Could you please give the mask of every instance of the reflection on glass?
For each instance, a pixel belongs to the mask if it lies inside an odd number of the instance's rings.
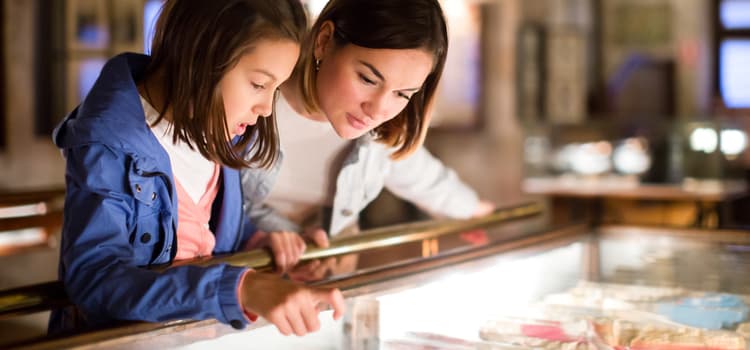
[[[750,107],[750,65],[746,64],[750,61],[750,40],[729,39],[722,41],[720,45],[719,62],[720,88],[723,99],[727,107],[732,108],[745,108]]]
[[[750,28],[750,1],[746,0],[722,0],[719,8],[721,24],[725,29],[745,29]]]

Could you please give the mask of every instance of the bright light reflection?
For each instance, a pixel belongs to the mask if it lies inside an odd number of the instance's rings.
[[[718,137],[717,133],[714,129],[710,128],[695,128],[691,133],[689,138],[690,146],[692,150],[697,152],[712,153],[717,150],[718,142]]]
[[[308,10],[310,13],[311,18],[316,18],[328,2],[328,0],[308,0],[307,2],[307,6]]]
[[[480,272],[465,274],[455,274],[426,285],[379,297],[380,307],[380,340],[389,339],[402,335],[408,331],[437,333],[472,340],[478,340],[478,331],[483,323],[499,316],[524,315],[528,316],[531,304],[539,300],[546,293],[558,291],[569,286],[551,286],[549,275],[553,274],[565,277],[566,268],[574,269],[576,274],[581,271],[577,265],[581,252],[580,245],[574,245],[545,254],[523,259],[501,261],[496,265]]]
[[[747,135],[743,131],[735,129],[727,129],[721,131],[721,137],[720,146],[721,152],[728,156],[735,156],[739,154],[744,151],[747,146],[748,142]]]
[[[45,203],[38,203],[36,204],[21,205],[17,206],[5,207],[0,208],[0,218],[4,218],[25,217],[31,216],[42,215],[47,213],[47,207]]]
[[[466,2],[463,0],[443,0],[442,3],[443,10],[446,14],[448,16],[454,19],[463,19],[468,17],[468,11]]]
[[[0,236],[0,247],[7,246],[29,245],[42,243],[45,242],[46,237],[45,230],[41,228],[31,228],[12,231],[5,231]]]

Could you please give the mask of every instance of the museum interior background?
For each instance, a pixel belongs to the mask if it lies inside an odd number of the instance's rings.
[[[427,147],[486,198],[502,206],[532,201],[545,204],[545,223],[592,218],[599,222],[624,222],[671,227],[741,228],[750,226],[750,205],[746,205],[750,98],[750,0],[443,0],[451,38],[448,62]],[[56,278],[61,193],[64,189],[64,161],[49,136],[54,125],[84,97],[106,59],[122,51],[144,52],[160,0],[3,0],[0,9],[2,28],[0,51],[0,283],[2,289]],[[386,193],[363,215],[362,222],[368,227],[426,218],[424,213]],[[313,16],[325,1],[305,1]]]

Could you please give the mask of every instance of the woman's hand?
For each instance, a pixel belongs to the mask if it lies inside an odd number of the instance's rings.
[[[258,231],[251,241],[253,243],[248,245],[247,249],[258,248],[264,247],[271,250],[276,267],[276,271],[280,273],[285,273],[295,266],[299,261],[306,248],[306,244],[303,238],[298,233],[282,231],[269,233]]]
[[[480,200],[477,207],[472,215],[472,217],[481,217],[487,215],[491,213],[495,210],[495,206],[492,202],[485,200]]]
[[[320,248],[327,248],[330,244],[327,233],[323,229],[319,228],[307,228],[303,235],[306,240],[313,243]]]
[[[315,288],[297,284],[283,279],[279,275],[260,273],[251,271],[244,276],[241,287],[241,295],[242,307],[248,312],[256,314],[264,318],[276,326],[281,333],[285,335],[295,334],[299,336],[316,331],[321,327],[317,314],[329,304],[333,310],[333,317],[336,321],[341,318],[346,310],[342,294],[338,289],[326,288]]]
[[[308,282],[318,281],[334,275],[338,275],[352,272],[356,269],[358,261],[358,254],[349,254],[336,257],[329,257],[321,259],[316,259],[295,268],[287,273],[289,278],[295,281]]]

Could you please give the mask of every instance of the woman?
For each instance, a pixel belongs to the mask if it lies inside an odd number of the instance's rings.
[[[435,215],[459,218],[488,214],[493,208],[492,204],[478,199],[474,191],[460,181],[454,172],[443,165],[421,146],[429,124],[429,112],[445,62],[448,42],[444,16],[437,0],[331,0],[322,11],[303,45],[300,59],[290,80],[282,85],[277,120],[281,142],[282,159],[270,174],[251,169],[243,170],[244,210],[263,231],[285,230],[296,232],[311,227],[323,228],[309,233],[318,245],[327,246],[326,230],[331,236],[357,231],[357,214],[385,188]]]

